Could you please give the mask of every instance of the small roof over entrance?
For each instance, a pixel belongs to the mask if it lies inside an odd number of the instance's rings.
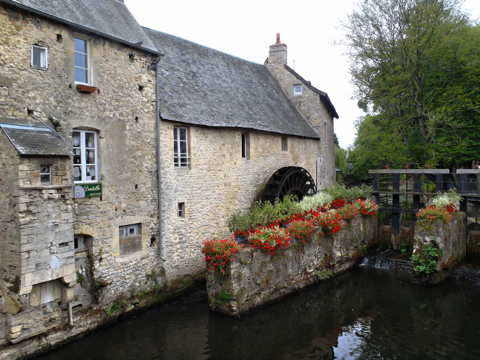
[[[44,156],[48,155],[61,156],[71,156],[73,154],[62,137],[55,131],[47,126],[43,122],[33,117],[26,119],[16,119],[0,118],[0,127],[5,134],[19,153],[23,155],[35,155]]]

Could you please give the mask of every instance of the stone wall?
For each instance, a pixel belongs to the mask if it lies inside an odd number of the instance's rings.
[[[300,80],[290,72],[283,67],[287,64],[287,48],[285,44],[271,45],[268,61],[265,64],[268,69],[277,80],[286,94],[295,105],[315,131],[320,135],[319,154],[316,158],[317,164],[317,173],[316,178],[318,179],[317,186],[320,191],[334,182],[336,174],[335,169],[334,127],[333,118],[328,112],[319,95],[310,89]],[[302,95],[294,94],[294,85],[302,84]]]
[[[288,166],[300,166],[315,175],[315,154],[318,154],[317,140],[294,137],[288,137],[288,151],[281,151],[281,135],[249,130],[250,144],[250,159],[242,158],[241,145],[241,134],[247,131],[232,129],[219,129],[196,126],[188,127],[191,162],[190,168],[174,167],[173,160],[173,128],[179,124],[163,121],[161,138],[162,168],[163,229],[164,265],[168,273],[180,276],[193,272],[205,271],[204,260],[201,253],[202,241],[211,236],[220,237],[228,237],[232,235],[226,225],[227,218],[236,210],[246,211],[261,194],[265,185],[273,174],[280,168]],[[178,217],[178,205],[181,202],[185,204],[185,217]]]
[[[414,251],[414,255],[424,256],[422,248],[426,244],[436,241],[444,253],[437,262],[436,267],[436,273],[428,274],[412,272],[412,282],[422,284],[436,284],[446,279],[449,275],[453,267],[465,258],[466,254],[466,234],[465,221],[466,215],[462,212],[453,213],[453,217],[449,222],[438,221],[430,227],[426,227],[422,226],[417,223],[415,232],[413,245]]]
[[[311,236],[310,241],[305,244],[294,243],[272,256],[248,245],[243,247],[234,258],[225,276],[220,276],[213,271],[209,271],[207,277],[207,287],[209,303],[212,310],[231,316],[238,317],[270,302],[278,300],[293,292],[299,291],[307,286],[343,272],[352,267],[357,259],[362,256],[362,244],[365,249],[375,241],[376,221],[375,217],[358,217],[349,221],[343,220],[342,228],[338,233],[327,236],[323,233],[323,228],[318,228]]]

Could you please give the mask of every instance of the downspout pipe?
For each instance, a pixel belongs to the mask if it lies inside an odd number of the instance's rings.
[[[163,252],[162,223],[162,202],[161,165],[160,137],[161,131],[160,124],[160,102],[159,97],[160,93],[159,84],[159,64],[161,59],[164,55],[159,53],[156,63],[156,113],[157,135],[157,157],[158,179],[158,219],[159,237],[158,241],[159,253],[159,257],[164,261],[166,261],[162,258]]]

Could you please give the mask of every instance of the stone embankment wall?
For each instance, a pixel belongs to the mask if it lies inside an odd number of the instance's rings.
[[[423,227],[417,223],[413,244],[414,254],[419,254],[423,245],[432,241],[436,241],[444,253],[438,261],[436,266],[437,271],[430,275],[420,274],[412,272],[412,280],[414,283],[427,284],[436,284],[446,279],[449,275],[453,267],[466,257],[466,246],[467,240],[466,236],[465,219],[466,215],[462,212],[453,213],[453,218],[447,222],[438,221],[430,228]]]
[[[249,245],[243,247],[234,258],[225,276],[210,271],[207,276],[207,287],[209,303],[212,310],[234,317],[239,317],[263,305],[280,299],[289,294],[300,290],[312,284],[343,272],[352,267],[357,259],[361,257],[366,248],[375,242],[376,218],[370,217],[358,217],[349,221],[344,220],[342,228],[338,233],[331,235],[326,235],[321,227],[315,230],[306,244],[302,244],[294,241],[289,247],[281,250],[273,256]]]

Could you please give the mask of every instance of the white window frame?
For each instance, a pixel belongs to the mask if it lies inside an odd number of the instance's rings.
[[[93,130],[87,130],[73,129],[73,133],[77,132],[80,133],[80,142],[79,146],[75,146],[74,139],[72,139],[73,151],[76,155],[76,150],[80,150],[80,156],[81,160],[79,164],[74,162],[74,171],[76,167],[80,167],[81,171],[81,180],[74,180],[74,183],[99,183],[98,158],[98,132]],[[87,164],[86,159],[86,155],[87,148],[85,145],[85,138],[86,134],[94,134],[94,148],[93,146],[94,153],[94,164]],[[94,166],[95,175],[94,173],[95,180],[87,180],[87,166]],[[87,149],[92,149],[91,147]],[[73,157],[75,160],[75,156]]]
[[[40,183],[43,185],[47,185],[51,184],[52,178],[52,169],[51,165],[40,165]],[[48,181],[42,181],[42,177],[48,176]]]
[[[303,88],[301,84],[297,84],[293,86],[293,91],[294,95],[301,95],[302,93]]]
[[[82,36],[74,36],[74,83],[76,84],[89,85],[93,84],[93,80],[90,57],[91,59],[90,52],[90,43],[89,39],[81,37]],[[75,77],[75,69],[77,68],[85,70],[86,70],[87,74],[87,82],[81,82],[76,80]],[[87,61],[86,68],[85,68],[78,66],[75,63],[75,53],[86,55],[86,63]],[[82,53],[75,50],[75,39],[77,39],[85,42],[86,44],[86,53]]]
[[[86,237],[82,234],[77,234],[79,235],[74,235],[74,248],[75,252],[82,252],[88,250],[88,248],[86,244]]]
[[[35,45],[31,45],[31,66],[36,68],[47,69],[48,67],[48,48]],[[38,49],[40,52],[40,65],[38,65],[34,64],[34,49]]]
[[[189,127],[174,127],[174,167],[188,168],[190,167],[189,144]],[[180,153],[180,143],[185,141],[186,148],[185,146],[186,152],[184,153]],[[185,140],[180,140],[180,130],[185,130]],[[186,160],[182,163],[183,158]],[[176,146],[176,152],[175,149],[175,144]]]
[[[126,226],[119,226],[119,238],[123,238],[133,236],[140,235],[140,223],[136,223],[138,224],[124,225]]]

